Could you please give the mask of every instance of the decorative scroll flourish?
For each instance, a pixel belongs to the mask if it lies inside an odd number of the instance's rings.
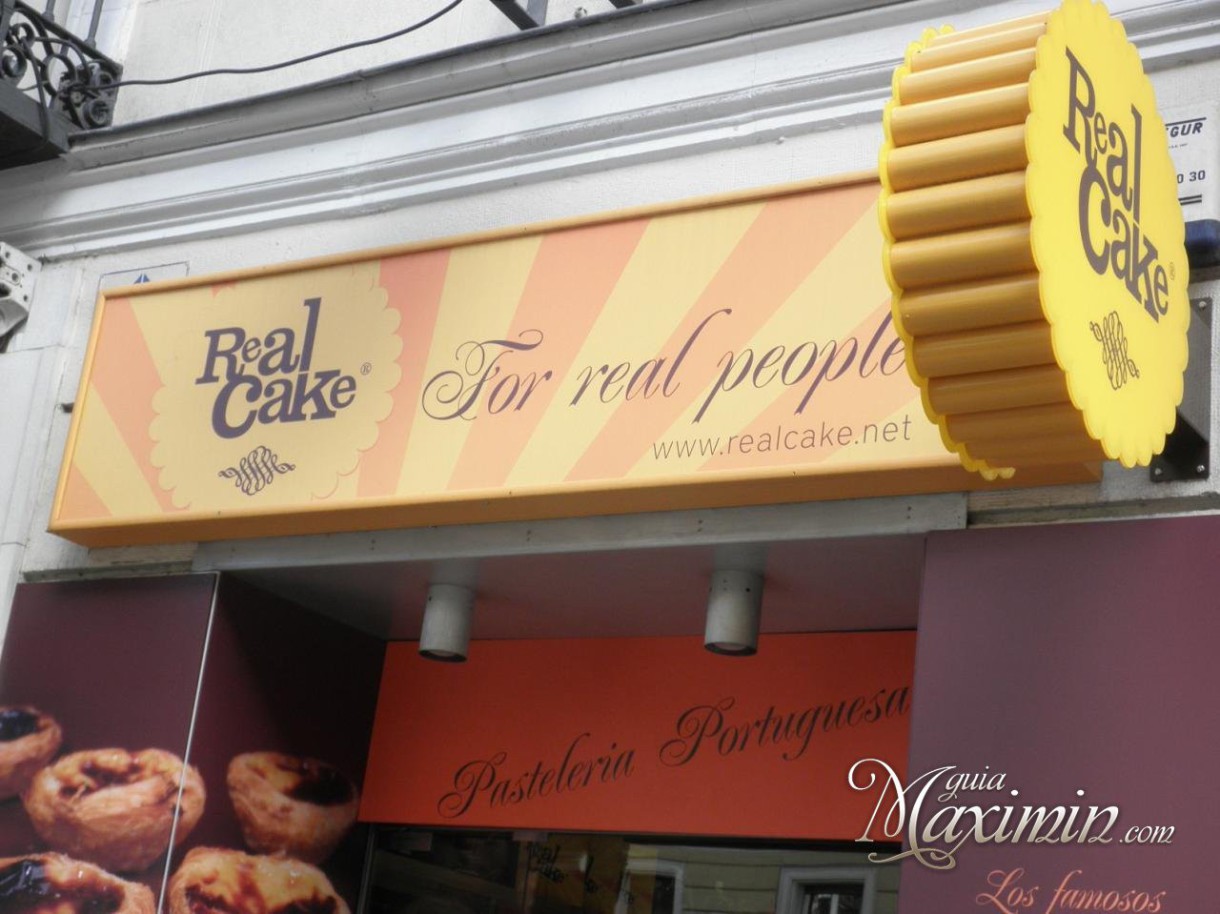
[[[1122,388],[1130,378],[1140,378],[1140,373],[1137,365],[1128,355],[1128,343],[1123,326],[1117,311],[1111,311],[1103,320],[1101,325],[1090,321],[1090,327],[1095,338],[1102,345],[1103,351],[1102,355],[1111,386],[1115,390]]]
[[[278,455],[261,444],[240,460],[236,467],[228,467],[219,471],[217,475],[222,478],[232,479],[236,487],[247,496],[255,495],[273,482],[277,474],[285,474],[296,469],[295,465],[279,461]]]
[[[122,71],[121,66],[19,0],[5,0],[0,6],[0,30],[3,40],[0,50],[0,81],[8,83],[35,99],[42,107],[60,114],[78,128],[86,130],[109,126],[118,89],[108,88],[119,81]]]

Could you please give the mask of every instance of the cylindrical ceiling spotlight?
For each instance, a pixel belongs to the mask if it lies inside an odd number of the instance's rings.
[[[763,576],[757,572],[739,569],[715,570],[711,577],[705,632],[705,647],[712,652],[731,655],[746,656],[756,654],[763,587]]]
[[[424,613],[418,653],[429,659],[448,662],[464,662],[467,658],[475,596],[473,589],[461,585],[436,583],[430,586]]]

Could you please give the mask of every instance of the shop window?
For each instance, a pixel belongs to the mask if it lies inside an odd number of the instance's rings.
[[[429,831],[384,827],[378,833],[366,914],[892,914],[896,909],[898,868],[870,865],[859,851],[796,845],[702,844],[691,838],[659,839],[583,833]]]
[[[684,867],[682,863],[670,860],[641,858],[632,859],[628,856],[614,914],[682,914],[683,879]]]
[[[812,887],[805,889],[802,907],[803,914],[860,914],[863,901],[862,888],[859,884],[839,884],[839,885]]]
[[[787,867],[781,870],[776,914],[874,914],[877,891],[876,876],[879,871],[874,867]]]

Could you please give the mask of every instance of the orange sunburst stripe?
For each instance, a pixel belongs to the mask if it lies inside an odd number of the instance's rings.
[[[911,403],[914,421],[924,421],[918,393],[901,361],[892,358],[887,366],[892,373],[883,376],[879,366],[883,355],[897,335],[888,322],[868,361],[869,376],[863,379],[859,374],[867,347],[890,312],[889,299],[836,342],[855,336],[858,344],[854,358],[848,363],[843,350],[836,354],[828,374],[835,375],[846,364],[843,375],[834,381],[823,381],[812,394],[800,415],[795,412],[823,364],[821,354],[808,379],[789,388],[738,431],[755,435],[754,451],[748,454],[737,452],[713,457],[700,466],[700,471],[742,469],[759,465],[759,453],[766,453],[766,466],[819,464],[846,446],[838,443],[837,430],[846,426],[851,428],[852,440],[858,439],[867,423],[877,420],[883,421],[905,403]],[[777,429],[785,431],[812,429],[817,435],[817,445],[811,448],[782,448],[775,441],[764,451],[758,451],[758,437],[763,434],[774,436]],[[862,397],[862,385],[867,385],[867,397]],[[829,435],[823,438],[823,424]]]
[[[76,466],[72,466],[69,470],[61,501],[59,513],[61,517],[77,520],[105,517],[109,517],[113,514]]]
[[[151,454],[154,443],[149,431],[156,415],[150,394],[162,388],[162,381],[129,299],[116,299],[106,301],[104,321],[91,369],[90,384],[93,392],[106,406],[125,445],[139,467],[162,511],[167,513],[182,510],[173,506],[172,495],[158,484],[159,469],[152,465]]]
[[[527,409],[508,409],[493,415],[484,410],[473,425],[449,484],[450,489],[501,486],[555,397],[564,372],[577,355],[637,247],[649,223],[647,218],[574,229],[547,236],[541,243],[507,337],[516,340],[524,330],[542,330],[545,335],[536,358],[516,356],[517,363],[504,369],[524,375],[534,371],[540,379],[547,369],[555,373],[548,381],[540,381],[529,396]]]
[[[729,350],[751,339],[840,241],[844,227],[853,225],[876,202],[877,188],[870,183],[828,191],[800,194],[769,201],[695,305],[691,308],[659,353],[673,358],[700,324],[717,309],[731,308],[734,313],[711,320],[701,332],[683,371],[696,376],[711,376],[711,364]],[[621,403],[599,434],[566,477],[571,481],[625,477],[657,437],[662,435],[699,395],[701,385],[687,382],[661,403],[656,396],[647,411],[631,407],[635,404]]]
[[[449,249],[440,249],[384,259],[380,265],[379,283],[388,293],[389,305],[400,312],[400,322],[396,332],[404,342],[400,358],[401,376],[398,384],[391,393],[393,400],[392,412],[379,425],[377,442],[361,457],[357,490],[358,497],[390,495],[396,491],[420,392],[449,262]]]

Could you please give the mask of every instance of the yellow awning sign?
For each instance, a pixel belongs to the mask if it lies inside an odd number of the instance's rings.
[[[836,181],[232,273],[107,290],[99,303],[51,524],[53,531],[88,546],[102,546],[801,501],[964,489],[981,482],[945,450],[905,370],[881,271],[876,182],[862,176]],[[1081,465],[1047,468],[1041,482],[1079,481],[1090,476]]]
[[[880,185],[863,175],[180,281],[108,290],[99,303],[50,528],[85,545],[99,546],[774,503],[968,489],[1005,476],[1021,467],[1020,485],[1092,479],[1103,457],[1144,465],[1162,448],[1182,395],[1189,319],[1184,231],[1165,131],[1137,54],[1102,6],[1071,0],[1054,13],[961,33],[930,31],[909,50],[885,113]]]
[[[1187,358],[1189,269],[1168,139],[1137,52],[1101,4],[1068,0],[1055,12],[963,32],[928,30],[893,76],[894,96],[884,115],[885,142],[881,153],[883,264],[892,292],[895,324],[907,347],[909,372],[922,391],[925,410],[964,465],[989,477],[1010,475],[1013,468],[1117,459],[1127,466],[1147,465],[1174,426]]]

